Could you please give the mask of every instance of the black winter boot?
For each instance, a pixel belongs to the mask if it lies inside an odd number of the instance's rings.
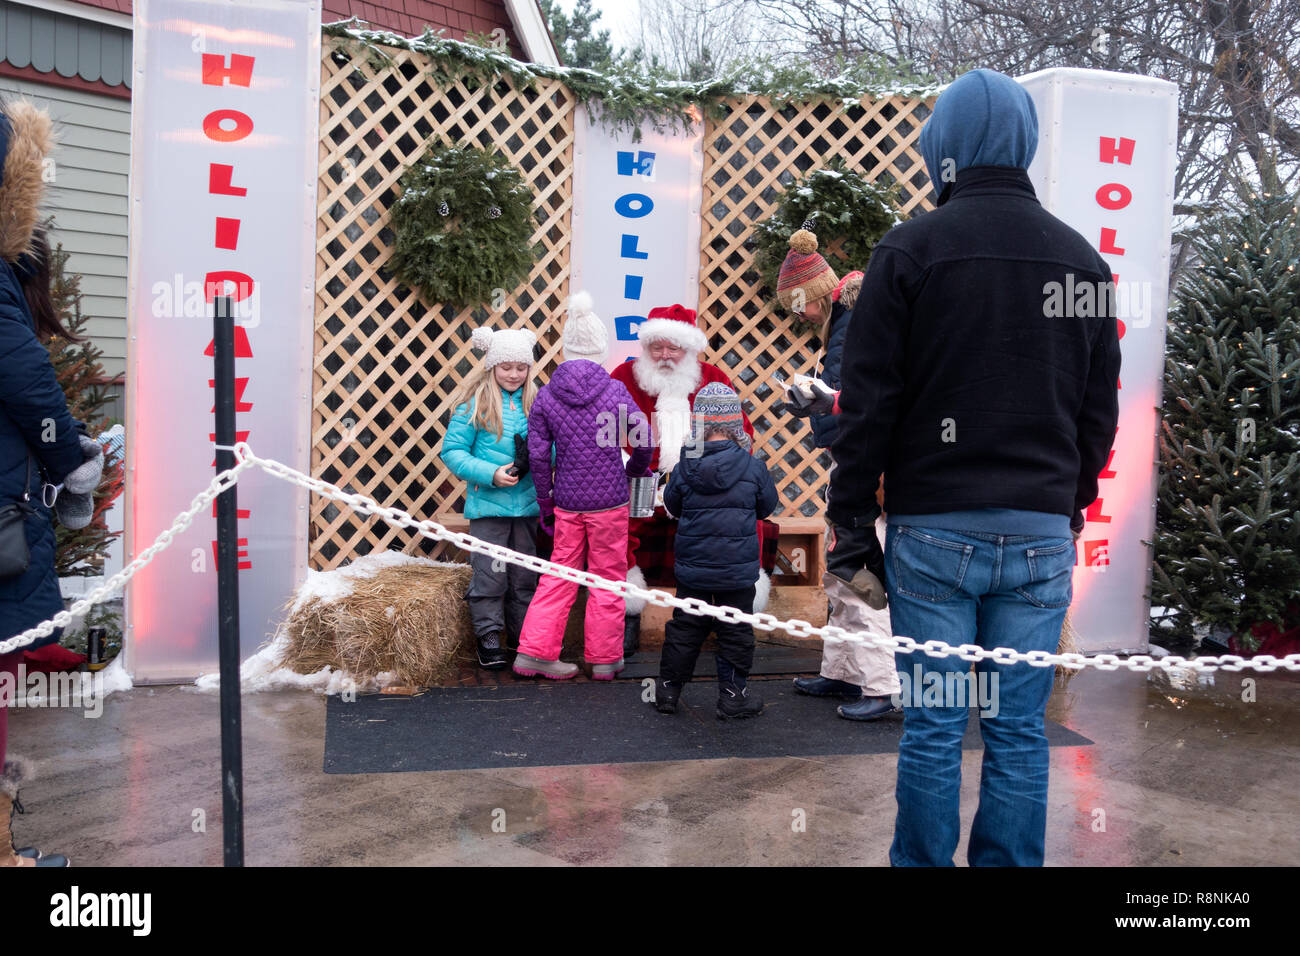
[[[501,635],[495,632],[477,637],[477,648],[478,662],[481,667],[488,670],[497,670],[505,668],[509,662],[507,653],[501,644]]]
[[[623,642],[623,657],[625,661],[639,650],[641,617],[640,613],[635,615],[625,615],[625,622]]]
[[[657,711],[664,714],[676,714],[678,703],[683,688],[680,682],[662,680],[656,678],[654,703]]]
[[[748,693],[747,685],[726,682],[719,684],[719,696],[717,706],[717,715],[719,719],[733,718],[746,718],[756,716],[762,713],[764,705],[760,697]]]

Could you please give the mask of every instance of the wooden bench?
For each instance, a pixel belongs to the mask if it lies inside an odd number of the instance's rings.
[[[825,520],[819,517],[787,516],[770,519],[779,526],[777,565],[772,575],[772,587],[766,612],[782,619],[804,620],[816,626],[825,625],[827,616],[827,603],[820,579],[825,568],[824,555]],[[642,616],[642,645],[654,646],[662,642],[664,626],[671,617],[673,609],[649,604]],[[452,532],[469,532],[469,520],[459,513],[433,515],[435,520]],[[773,631],[764,636],[767,640],[801,641],[782,631]],[[579,600],[571,613],[570,628],[575,627],[574,616],[580,617],[586,602]],[[468,555],[457,548],[456,559],[468,562]],[[673,594],[673,587],[657,588]],[[417,553],[411,547],[408,552]]]

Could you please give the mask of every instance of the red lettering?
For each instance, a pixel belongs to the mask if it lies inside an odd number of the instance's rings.
[[[239,538],[237,541],[236,555],[238,560],[237,566],[239,570],[246,570],[252,568],[251,560],[248,560],[247,545],[249,541],[245,538]],[[219,568],[218,545],[217,541],[213,539],[212,544],[214,559],[214,569]]]
[[[1102,509],[1104,503],[1104,499],[1098,498],[1085,510],[1085,520],[1090,522],[1095,521],[1103,523],[1108,523],[1112,520],[1111,516],[1103,514]]]
[[[252,511],[245,509],[237,509],[237,518],[241,519],[248,518]],[[214,499],[212,507],[212,517],[217,517],[217,503]]]
[[[253,120],[246,114],[240,111],[228,109],[211,111],[204,119],[203,124],[204,133],[211,139],[217,142],[233,142],[245,138],[253,132]],[[226,121],[233,122],[235,127],[229,129],[223,128],[221,124]]]
[[[215,246],[220,249],[234,250],[237,248],[239,231],[241,221],[237,219],[217,217],[215,223]]]
[[[226,65],[225,59],[222,55],[204,53],[202,57],[202,80],[203,84],[222,86],[227,81],[232,85],[249,87],[255,58],[247,55],[231,54],[230,65]]]
[[[242,301],[252,294],[254,282],[251,277],[244,273],[232,270],[222,270],[207,273],[205,283],[205,300],[210,303],[219,295],[230,295],[235,302]],[[233,294],[226,292],[224,288],[226,283],[232,283],[236,286]]]
[[[1116,452],[1113,448],[1109,453],[1107,462],[1103,469],[1098,475],[1098,479],[1108,479],[1116,477],[1116,473],[1110,468]]]
[[[234,332],[235,358],[252,358],[253,354],[246,330],[243,326],[235,325]],[[209,357],[214,356],[214,343],[210,340],[203,354]]]
[[[1117,210],[1124,208],[1131,202],[1132,194],[1128,187],[1118,183],[1109,183],[1100,187],[1096,194],[1097,202],[1106,209]]]
[[[1115,245],[1117,235],[1117,231],[1112,228],[1101,228],[1101,239],[1100,252],[1104,254],[1125,255],[1125,250]]]
[[[1122,137],[1118,140],[1108,137],[1100,137],[1100,162],[1113,164],[1117,159],[1120,163],[1131,165],[1136,140]]]
[[[249,377],[238,378],[238,376],[235,380],[236,394],[236,412],[243,412],[251,410],[253,406],[252,403],[246,403],[242,401],[242,395],[250,379]],[[208,380],[209,388],[215,388],[215,380]],[[215,412],[215,405],[210,411]]]
[[[1089,567],[1101,567],[1109,565],[1108,550],[1108,539],[1096,539],[1083,542],[1084,548],[1084,564]]]
[[[233,171],[233,165],[210,163],[209,192],[215,195],[246,196],[248,188],[242,187],[236,187],[232,185]]]

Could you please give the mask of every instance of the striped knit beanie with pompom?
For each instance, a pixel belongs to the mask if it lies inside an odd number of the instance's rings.
[[[818,242],[816,235],[807,229],[800,229],[793,234],[789,241],[790,249],[779,271],[777,293],[778,300],[786,310],[799,313],[809,304],[831,293],[837,285],[837,276],[825,259],[817,252]],[[802,302],[795,302],[797,290],[802,290]]]

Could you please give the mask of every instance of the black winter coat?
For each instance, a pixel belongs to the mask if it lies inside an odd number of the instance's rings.
[[[1045,305],[1049,284],[1111,283],[1111,269],[1084,237],[1041,207],[1025,169],[985,166],[962,169],[936,209],[893,228],[873,250],[844,345],[839,433],[831,451],[836,461],[828,509],[833,523],[864,526],[879,514],[874,495],[882,472],[885,476],[885,511],[898,514],[932,514],[970,509],[1007,508],[1075,516],[1094,501],[1118,423],[1119,342],[1113,305],[1102,314],[1051,317]]]
[[[679,520],[675,540],[674,578],[683,586],[705,590],[739,590],[753,586],[760,573],[757,521],[770,515],[778,504],[778,493],[766,466],[731,440],[705,442],[702,453],[693,457],[689,445],[669,479],[664,496],[665,509]]]
[[[851,315],[839,301],[833,301],[829,325],[830,329],[819,377],[824,382],[833,390],[841,389],[841,371],[842,355]],[[812,417],[811,421],[816,447],[830,448],[838,434],[838,416],[834,415]]]
[[[0,149],[0,309],[0,504],[22,499],[31,452],[33,477],[29,486],[31,513],[24,522],[30,557],[27,573],[0,581],[0,640],[9,638],[64,610],[54,563],[55,537],[50,511],[41,502],[41,471],[55,485],[83,462],[78,435],[46,349],[36,338],[33,321],[12,262],[19,260],[30,239],[42,173],[40,143],[47,134],[33,108],[21,103],[5,107],[12,124],[6,129],[8,150]],[[59,629],[51,636],[27,646],[27,650],[58,640]],[[27,157],[27,166],[8,158]]]

